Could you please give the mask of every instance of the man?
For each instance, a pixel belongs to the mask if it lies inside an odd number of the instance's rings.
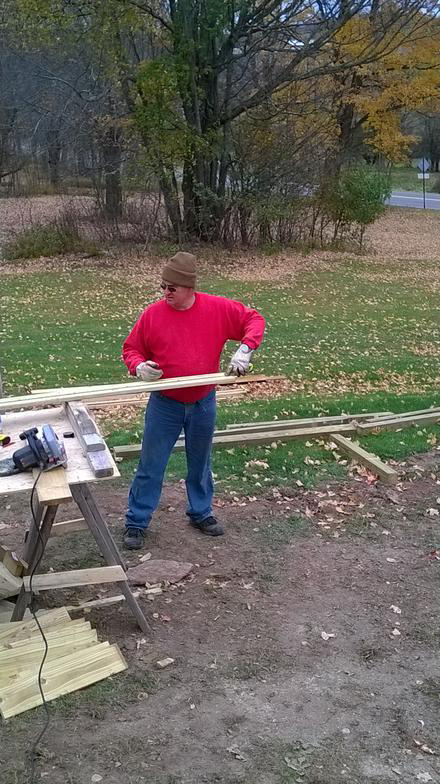
[[[196,259],[191,253],[179,252],[164,266],[162,278],[163,299],[147,307],[124,342],[122,355],[130,373],[147,382],[165,378],[218,372],[221,352],[228,339],[240,341],[241,345],[230,360],[229,373],[240,375],[247,372],[253,352],[262,340],[265,322],[259,313],[236,301],[195,291],[196,279]],[[212,514],[213,482],[211,470],[211,453],[216,414],[215,386],[200,386],[152,393],[147,407],[140,462],[130,490],[123,546],[133,550],[142,548],[145,534],[160,498],[165,470],[174,445],[183,428],[187,461],[186,485],[188,500],[187,514],[191,524],[205,534],[216,536],[224,534],[223,527]]]

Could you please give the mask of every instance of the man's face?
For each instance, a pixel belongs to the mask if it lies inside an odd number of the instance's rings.
[[[162,288],[164,298],[168,304],[177,309],[185,309],[192,300],[194,292],[192,288],[177,285],[164,280],[161,282],[161,290]]]

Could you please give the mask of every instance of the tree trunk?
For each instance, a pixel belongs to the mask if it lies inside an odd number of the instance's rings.
[[[115,219],[121,216],[122,212],[122,194],[121,171],[121,159],[122,143],[120,131],[115,124],[110,124],[104,131],[102,135],[101,144],[104,165],[105,187],[105,211],[109,218]]]
[[[59,185],[59,167],[61,156],[62,147],[60,134],[61,124],[61,118],[59,117],[50,122],[46,135],[47,141],[48,166],[49,178],[50,184],[56,187]]]

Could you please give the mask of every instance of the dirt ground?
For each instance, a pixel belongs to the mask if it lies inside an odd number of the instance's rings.
[[[440,782],[440,680],[439,647],[440,471],[438,450],[400,464],[401,483],[394,489],[368,482],[365,476],[311,490],[295,487],[271,492],[256,501],[218,499],[218,513],[228,529],[222,540],[204,537],[185,524],[183,485],[168,483],[146,544],[153,556],[193,562],[194,577],[152,599],[140,598],[153,630],[146,638],[139,632],[125,606],[97,609],[88,616],[102,639],[118,642],[129,664],[129,671],[50,704],[51,723],[41,747],[36,780],[56,784],[228,784],[368,784]],[[24,758],[44,719],[42,708],[7,721],[0,729],[1,784],[25,784]],[[43,568],[79,568],[102,562],[87,532],[50,541]],[[1,512],[1,541],[18,548],[28,521],[27,496],[10,495]],[[112,528],[119,538],[128,485],[121,481],[101,483],[94,492]],[[93,594],[67,591],[60,595],[47,594],[46,604],[74,603]],[[176,660],[168,669],[158,670],[156,661],[167,656]],[[139,562],[138,552],[128,557],[131,566]],[[66,506],[63,519],[78,515]]]

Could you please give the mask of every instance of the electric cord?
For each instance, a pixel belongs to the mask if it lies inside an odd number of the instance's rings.
[[[37,751],[38,747],[50,724],[50,715],[47,703],[45,697],[42,682],[42,672],[48,653],[48,642],[34,606],[34,594],[32,588],[32,583],[34,575],[40,564],[44,553],[44,543],[36,517],[34,506],[34,497],[37,484],[44,470],[41,466],[32,488],[30,502],[30,508],[34,527],[38,536],[38,540],[40,547],[40,553],[31,570],[29,582],[29,590],[30,596],[29,609],[41,635],[44,645],[44,653],[39,667],[38,676],[38,685],[46,715],[44,724],[40,732],[34,742],[30,751],[30,773],[29,784],[34,784],[35,780],[35,767]]]

